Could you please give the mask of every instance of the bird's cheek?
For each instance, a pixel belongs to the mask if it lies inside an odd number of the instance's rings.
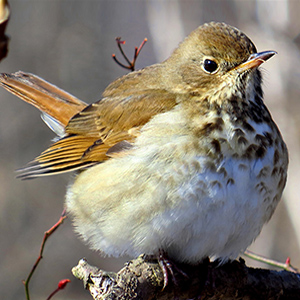
[[[195,89],[201,89],[205,90],[209,88],[213,82],[214,80],[214,75],[205,73],[198,64],[192,64],[188,65],[183,65],[180,70],[181,78],[182,76],[182,81],[189,87]]]

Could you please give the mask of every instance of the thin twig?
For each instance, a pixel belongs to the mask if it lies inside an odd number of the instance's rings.
[[[265,257],[260,255],[256,254],[249,250],[244,251],[244,255],[254,260],[265,263],[266,264],[280,268],[294,273],[298,273],[298,270],[291,265],[289,256],[288,258],[287,258],[285,263],[282,263]]]
[[[47,241],[48,237],[50,237],[63,222],[66,217],[67,217],[65,214],[65,209],[64,209],[57,223],[53,225],[50,229],[45,232],[44,235],[42,243],[40,249],[39,256],[36,261],[31,270],[26,280],[22,281],[25,287],[26,300],[30,300],[29,289],[29,283],[31,279],[33,274],[39,263],[43,257],[43,253],[46,241]]]
[[[147,38],[145,38],[139,47],[135,47],[134,57],[132,61],[129,60],[127,56],[124,52],[122,46],[127,42],[121,40],[121,37],[117,37],[116,39],[118,47],[123,57],[126,61],[128,65],[122,63],[117,59],[115,54],[112,54],[112,57],[117,64],[122,67],[129,70],[134,71],[137,58],[146,42],[147,42]]]
[[[132,64],[131,63],[127,56],[124,52],[122,46],[123,45],[127,44],[126,43],[125,39],[123,42],[121,39],[121,37],[117,37],[116,39],[118,47],[124,59],[127,61],[128,65]]]
[[[59,291],[65,288],[66,286],[70,281],[69,279],[65,279],[61,280],[58,284],[58,287],[48,296],[47,300],[49,300]]]

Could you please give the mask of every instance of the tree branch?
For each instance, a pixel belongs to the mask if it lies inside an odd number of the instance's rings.
[[[246,266],[243,260],[235,261],[219,266],[215,263],[210,263],[208,260],[203,263],[196,266],[184,265],[178,265],[179,268],[188,275],[188,279],[175,271],[176,284],[171,280],[165,290],[163,290],[163,273],[158,263],[156,258],[144,255],[140,255],[137,259],[127,262],[124,268],[117,273],[107,272],[89,265],[85,259],[80,260],[78,265],[72,269],[73,275],[77,278],[83,281],[85,288],[89,290],[94,300],[133,299],[146,300],[157,299],[161,300],[174,299],[199,299],[204,300],[222,299],[257,300],[276,299],[280,300],[289,299],[300,299],[300,275],[286,271],[279,272],[270,270],[250,268]]]

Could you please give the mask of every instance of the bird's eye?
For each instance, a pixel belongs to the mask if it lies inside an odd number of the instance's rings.
[[[211,74],[215,72],[218,68],[218,64],[214,61],[210,59],[205,59],[203,63],[203,70],[208,73],[212,73]]]

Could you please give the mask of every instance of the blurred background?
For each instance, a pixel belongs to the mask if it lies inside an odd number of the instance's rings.
[[[125,51],[132,58],[134,46],[138,46],[146,36],[148,41],[137,62],[137,69],[166,59],[179,42],[195,28],[207,21],[223,21],[239,28],[251,38],[259,51],[275,50],[279,53],[264,66],[264,82],[265,100],[288,145],[290,156],[290,164],[288,182],[281,202],[274,216],[250,249],[258,253],[283,262],[290,256],[292,264],[300,269],[300,146],[299,142],[300,134],[300,52],[300,1],[234,1],[202,1],[196,0],[150,1],[120,1],[30,0],[10,0],[11,16],[7,29],[10,40],[8,57],[0,63],[0,72],[15,72],[19,70],[36,74],[89,103],[99,100],[104,89],[113,80],[126,73],[110,58],[113,52],[121,59],[115,40],[118,35],[126,40]],[[23,166],[48,146],[54,135],[43,123],[37,110],[0,88],[0,254],[0,293],[2,299],[25,299],[24,290],[21,280],[26,278],[37,257],[44,232],[58,220],[63,208],[65,189],[71,175],[62,175],[28,181],[22,181],[15,178],[15,170]],[[72,230],[71,220],[67,219],[46,244],[43,260],[34,275],[30,285],[32,299],[45,299],[56,287],[60,279],[68,278],[73,281],[54,299],[90,299],[88,292],[84,291],[81,283],[72,277],[71,268],[84,256],[89,262],[104,269],[116,271],[121,268],[126,259],[103,258],[83,244]],[[251,266],[263,266],[251,260],[246,263]]]

